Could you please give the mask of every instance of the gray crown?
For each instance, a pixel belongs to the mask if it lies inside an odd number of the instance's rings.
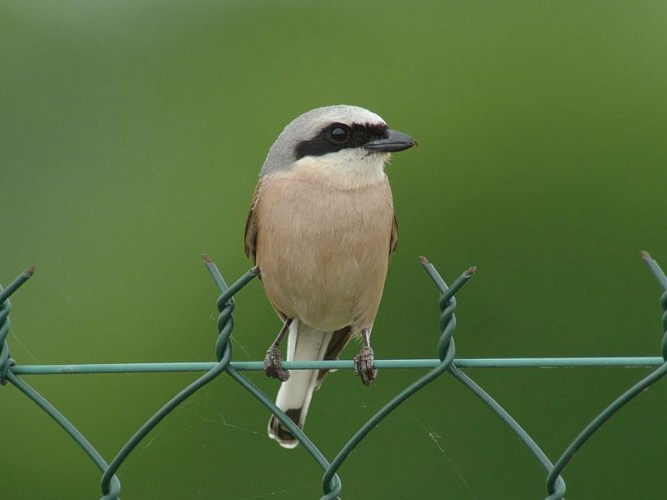
[[[365,124],[385,124],[384,120],[376,114],[362,107],[346,105],[336,105],[317,108],[306,112],[296,118],[285,127],[271,147],[261,169],[260,176],[268,173],[290,168],[294,163],[296,156],[295,149],[300,142],[311,139],[317,135],[323,128],[332,123],[341,123],[349,125],[354,123]]]

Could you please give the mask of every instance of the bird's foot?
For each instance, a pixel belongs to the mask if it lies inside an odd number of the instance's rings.
[[[267,351],[264,361],[264,368],[265,374],[269,377],[279,379],[282,383],[290,378],[290,372],[282,368],[282,360],[280,350],[276,345],[272,345]]]
[[[374,357],[374,353],[371,347],[363,347],[358,355],[354,359],[354,363],[355,375],[360,376],[363,383],[368,386],[374,381],[377,375],[377,370],[373,367]]]

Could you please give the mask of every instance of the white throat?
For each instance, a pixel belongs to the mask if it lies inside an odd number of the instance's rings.
[[[385,181],[386,177],[384,170],[384,165],[390,158],[390,153],[368,153],[358,149],[345,149],[340,151],[316,157],[308,156],[300,159],[289,169],[274,173],[268,175],[274,176],[306,179],[330,186],[331,188],[348,189],[355,189]]]

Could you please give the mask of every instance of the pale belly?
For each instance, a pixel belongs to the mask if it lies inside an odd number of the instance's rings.
[[[393,209],[388,181],[352,190],[332,190],[314,183],[306,189],[294,189],[293,181],[280,179],[266,179],[259,199],[257,209],[261,221],[258,227],[256,259],[267,295],[274,307],[288,317],[297,318],[320,330],[331,331],[351,324],[355,332],[372,325],[380,302],[388,265],[393,221]]]

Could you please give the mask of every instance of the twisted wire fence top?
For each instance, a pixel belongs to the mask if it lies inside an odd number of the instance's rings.
[[[34,274],[34,266],[24,271],[4,289],[0,284],[0,383],[5,384],[7,380],[7,376],[10,368],[13,364],[13,360],[9,356],[9,350],[6,341],[9,331],[10,324],[9,315],[11,307],[8,298],[15,292]]]
[[[375,360],[377,368],[421,368],[429,371],[399,392],[359,428],[331,459],[327,458],[302,430],[261,390],[241,372],[264,369],[261,362],[233,362],[230,337],[233,329],[234,296],[259,274],[252,268],[229,287],[214,264],[206,255],[203,261],[221,293],[216,303],[219,313],[217,324],[219,334],[215,346],[215,362],[90,364],[68,365],[17,365],[9,355],[7,340],[9,329],[10,298],[33,274],[34,269],[27,269],[4,289],[0,285],[0,383],[9,383],[37,404],[80,446],[102,473],[101,488],[103,498],[109,500],[119,498],[122,486],[116,474],[142,440],[172,411],[198,390],[222,374],[228,375],[278,418],[292,433],[322,470],[321,487],[324,500],[338,498],[344,485],[338,474],[340,467],[373,429],[407,399],[434,380],[446,373],[450,374],[489,407],[515,434],[546,472],[546,494],[548,499],[562,499],[567,488],[561,474],[580,448],[613,414],[644,390],[667,374],[667,277],[656,261],[645,251],[641,254],[663,291],[660,300],[663,311],[662,357],[594,358],[553,358],[457,359],[454,336],[457,322],[454,312],[457,306],[455,295],[473,278],[475,268],[468,269],[448,286],[431,263],[421,257],[422,266],[435,285],[439,294],[440,326],[436,359]],[[649,366],[657,368],[622,394],[604,409],[580,432],[555,461],[551,461],[537,443],[507,411],[461,369],[467,367],[518,367],[541,366]],[[63,414],[22,379],[20,375],[78,373],[121,373],[150,371],[161,372],[184,371],[201,371],[206,372],[175,395],[134,433],[108,463],[97,450]],[[353,360],[284,362],[286,369],[353,368]]]

